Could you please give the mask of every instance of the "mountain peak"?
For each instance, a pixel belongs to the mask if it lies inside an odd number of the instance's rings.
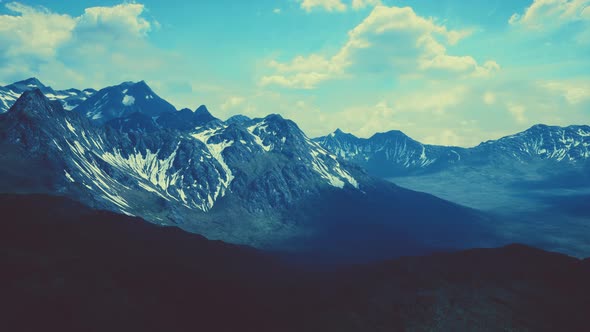
[[[17,100],[14,106],[20,105],[23,104],[34,104],[49,103],[49,101],[39,88],[34,88],[36,89],[29,90],[24,92]]]
[[[339,128],[336,129],[336,130],[328,135],[330,137],[336,137],[340,138],[349,137],[355,137],[355,136],[349,133],[347,133],[343,131]]]
[[[549,128],[550,128],[550,126],[543,124],[537,124],[533,125],[533,126],[528,129],[530,130],[545,130]]]
[[[50,88],[41,83],[37,78],[32,77],[27,79],[15,82],[7,86],[5,86],[9,89],[17,93],[22,93],[25,91],[38,88],[42,90],[42,92],[49,93],[55,92]]]
[[[134,87],[144,89],[151,91],[152,91],[148,84],[143,80],[142,80],[138,82],[133,84]]]
[[[13,85],[22,85],[30,87],[41,88],[46,86],[37,79],[38,78],[32,77],[24,80],[13,83]]]
[[[316,142],[333,141],[344,142],[353,140],[356,141],[360,140],[359,138],[354,135],[350,133],[347,133],[343,131],[339,128],[338,128],[333,132],[331,133],[326,136],[315,138]]]
[[[276,114],[275,113],[267,115],[264,119],[268,121],[282,121],[286,120],[279,114]]]
[[[57,112],[63,111],[63,109],[59,103],[52,102],[44,95],[40,89],[36,88],[24,92],[17,100],[14,105],[10,108],[9,112],[13,113],[17,112],[35,116],[50,116]]]
[[[244,115],[239,114],[237,115],[232,116],[225,121],[227,124],[238,123],[236,124],[244,123],[251,120],[252,119]]]
[[[217,119],[209,112],[209,111],[205,105],[201,105],[195,110],[194,114],[194,118],[198,120],[198,122],[203,123],[203,124]]]
[[[143,81],[137,82],[124,82],[118,85],[105,88],[95,93],[79,105],[75,110],[84,115],[96,123],[103,124],[115,118],[124,118],[135,112],[140,112],[152,118],[159,116],[164,113],[176,113],[176,108],[160,97]]]
[[[206,105],[200,105],[194,112],[194,113],[199,114],[207,114],[211,115]]]
[[[153,98],[154,93],[152,89],[148,86],[146,82],[142,80],[143,81],[135,82],[129,82],[129,85],[125,86],[128,92],[128,94],[136,95],[137,96],[150,98],[151,97]]]
[[[384,139],[393,138],[399,138],[408,139],[412,139],[406,135],[406,134],[399,130],[391,130],[389,131],[376,133],[370,138],[386,138]]]
[[[390,135],[401,135],[406,136],[402,131],[398,130],[390,130],[388,131],[383,133],[383,134]]]

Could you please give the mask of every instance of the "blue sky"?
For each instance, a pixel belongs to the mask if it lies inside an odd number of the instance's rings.
[[[0,1],[0,85],[33,76],[56,88],[98,88],[126,81],[146,80],[155,91],[179,108],[206,104],[214,115],[223,118],[239,113],[256,117],[276,112],[294,120],[311,136],[326,134],[338,128],[365,137],[375,132],[399,129],[416,139],[429,143],[468,146],[526,129],[536,123],[561,125],[590,124],[590,0],[549,0],[479,1],[439,0],[275,0],[241,1],[234,0],[170,1],[23,1],[17,2]]]

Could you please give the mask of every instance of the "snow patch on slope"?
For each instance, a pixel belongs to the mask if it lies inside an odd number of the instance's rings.
[[[344,188],[346,182],[358,190],[359,187],[358,183],[352,175],[342,168],[335,155],[329,153],[317,143],[310,141],[307,142],[312,148],[310,152],[312,157],[312,168],[333,187]],[[329,157],[331,165],[327,165],[325,157]]]
[[[235,141],[227,141],[227,140],[217,143],[209,143],[209,139],[225,129],[228,126],[222,126],[217,128],[202,130],[204,131],[194,133],[190,136],[200,141],[206,145],[210,155],[220,164],[225,174],[219,174],[218,180],[219,184],[212,195],[209,195],[207,204],[210,210],[213,206],[215,201],[219,198],[224,196],[229,188],[230,185],[234,178],[234,176],[231,170],[223,158],[223,151],[228,147],[233,145]]]
[[[114,166],[124,170],[129,171],[143,179],[148,181],[155,186],[170,196],[168,192],[168,188],[176,183],[178,179],[178,172],[172,174],[171,170],[177,151],[177,149],[165,159],[158,159],[158,151],[154,153],[148,149],[144,155],[134,149],[134,153],[130,154],[125,158],[118,149],[113,152],[107,152],[102,155],[103,160]]]
[[[75,158],[71,160],[84,179],[90,179],[95,188],[99,189],[102,193],[102,197],[119,207],[120,211],[126,213],[126,209],[130,208],[128,202],[122,197],[118,195],[115,188],[122,185],[120,184],[109,175],[104,172],[96,163],[96,161],[92,158],[93,154],[85,149],[85,147],[78,141],[76,140],[72,143],[66,140],[66,143],[72,152]],[[90,189],[93,187],[84,182],[84,185]]]
[[[128,95],[124,95],[122,102],[124,106],[130,106],[134,105],[135,101],[135,98],[132,96]]]
[[[260,146],[264,151],[268,152],[272,149],[272,145],[268,145],[268,146],[264,144],[262,139],[261,138],[257,133],[261,131],[265,131],[268,127],[268,125],[263,121],[247,128],[248,132],[252,135],[254,139],[256,144]]]

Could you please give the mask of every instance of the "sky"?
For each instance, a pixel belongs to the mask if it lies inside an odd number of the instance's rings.
[[[275,112],[295,121],[311,137],[325,135],[338,128],[361,137],[396,129],[423,143],[446,145],[469,146],[524,130],[537,123],[555,125],[590,124],[590,0],[437,0],[225,0],[63,1],[25,0],[14,2],[0,1],[0,84],[4,85],[33,76],[57,89],[72,88],[101,88],[127,81],[145,80],[156,93],[180,109],[205,104],[214,115],[223,119],[236,114],[258,117]]]

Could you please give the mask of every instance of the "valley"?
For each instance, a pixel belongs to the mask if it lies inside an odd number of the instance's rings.
[[[494,221],[490,223],[498,237],[510,242],[524,243],[581,257],[590,256],[590,212],[587,202],[590,193],[589,126],[571,126],[566,128],[542,125],[536,125],[526,131],[494,141],[489,141],[472,148],[464,148],[424,145],[397,131],[377,134],[365,140],[338,130],[332,134],[316,139],[324,147],[345,159],[367,168],[370,174],[385,178],[398,185],[416,191],[428,193],[452,202],[494,215]]]

